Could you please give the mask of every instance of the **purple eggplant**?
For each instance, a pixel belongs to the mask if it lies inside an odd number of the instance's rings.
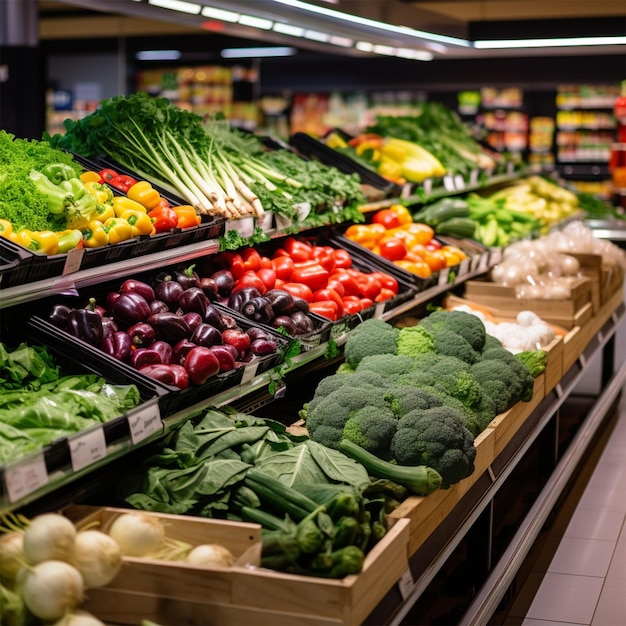
[[[268,339],[257,339],[251,342],[250,349],[251,353],[256,356],[264,356],[275,353],[277,348],[277,345],[275,341]]]
[[[119,289],[119,294],[130,293],[136,293],[144,297],[144,298],[148,303],[155,298],[155,293],[152,287],[145,282],[134,279],[126,279],[121,285]]]
[[[191,312],[186,313],[182,316],[189,326],[192,332],[203,322],[203,317],[199,313],[191,311]]]
[[[129,293],[120,294],[118,298],[113,302],[112,313],[114,318],[120,325],[131,326],[136,323],[146,321],[151,315],[150,306],[144,297],[136,293],[129,292]]]
[[[212,278],[208,277],[200,277],[198,285],[202,290],[207,297],[211,302],[218,300],[218,295],[216,286],[215,282]]]
[[[244,304],[252,298],[260,297],[263,294],[255,287],[244,287],[231,293],[227,302],[227,306],[235,311],[240,312]]]
[[[100,346],[104,337],[101,315],[95,311],[89,308],[78,308],[70,311],[66,322],[66,327],[67,332],[93,346]],[[96,301],[93,301],[94,306]]]
[[[219,270],[213,273],[210,278],[214,283],[217,294],[222,297],[226,297],[229,296],[233,289],[235,281],[232,274],[229,270],[223,269],[224,270]]]
[[[126,362],[130,356],[132,343],[130,337],[126,332],[117,330],[104,338],[100,346],[101,349],[107,354],[121,361]]]
[[[204,316],[207,306],[211,303],[200,287],[189,287],[183,291],[178,300],[178,306],[184,313],[191,312],[196,312],[203,316]]]
[[[263,324],[269,324],[274,316],[274,314],[271,303],[267,298],[260,296],[251,299],[244,303],[241,309],[241,313],[247,318],[255,322]]]
[[[197,346],[187,339],[180,339],[172,348],[171,363],[182,364],[190,350]]]
[[[224,316],[216,306],[212,304],[209,304],[206,309],[204,313],[203,319],[206,323],[210,324],[219,330],[220,332],[224,330],[226,326],[224,320]]]
[[[180,283],[185,290],[191,287],[198,287],[200,278],[198,274],[195,271],[195,265],[191,265],[189,266],[176,268],[173,274],[173,279]]]
[[[221,333],[219,330],[207,323],[203,323],[198,326],[190,337],[190,341],[195,344],[209,347],[216,345],[221,345],[223,342]]]
[[[307,314],[301,311],[296,311],[290,315],[291,320],[295,325],[298,330],[298,334],[306,334],[312,332],[315,328],[313,321]]]
[[[70,312],[73,310],[72,307],[62,304],[55,304],[52,308],[50,313],[48,317],[49,321],[57,328],[65,329]]]
[[[294,297],[288,292],[281,289],[273,289],[266,292],[264,295],[270,302],[275,316],[281,315],[290,309],[294,306]]]
[[[285,315],[279,315],[273,319],[271,324],[273,328],[277,329],[282,327],[290,337],[298,334],[298,328],[289,316]]]
[[[157,339],[165,341],[173,345],[181,339],[188,339],[191,334],[191,330],[183,317],[173,312],[164,312],[151,315],[146,321],[155,328]]]
[[[183,286],[175,280],[168,279],[157,283],[155,290],[155,298],[166,303],[171,310],[174,310],[178,305],[178,300],[184,290]]]
[[[148,347],[157,340],[155,328],[147,322],[140,322],[135,324],[127,329],[127,333],[131,339],[132,345],[138,348],[143,348]]]
[[[152,314],[169,311],[170,307],[166,303],[158,299],[154,299],[149,302],[150,309]]]

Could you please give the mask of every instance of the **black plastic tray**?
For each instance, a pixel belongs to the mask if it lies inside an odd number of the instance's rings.
[[[0,289],[10,287],[27,283],[30,279],[30,270],[34,256],[32,252],[7,239],[4,237],[0,237]]]

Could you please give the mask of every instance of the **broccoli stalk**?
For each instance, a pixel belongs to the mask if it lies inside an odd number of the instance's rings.
[[[426,495],[440,488],[442,480],[440,474],[435,470],[424,465],[416,466],[402,466],[383,460],[347,439],[342,439],[339,445],[339,450],[363,465],[372,476],[393,481],[405,487],[418,495]]]

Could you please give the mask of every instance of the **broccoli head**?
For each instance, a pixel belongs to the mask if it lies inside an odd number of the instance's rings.
[[[478,358],[479,354],[462,335],[446,329],[433,329],[431,333],[433,340],[434,348],[436,353],[443,355],[455,357],[462,361],[470,364],[475,362]]]
[[[442,476],[442,487],[448,487],[473,473],[476,453],[473,435],[463,424],[462,417],[458,411],[448,406],[443,406],[422,410],[418,409],[410,412],[398,420],[397,430],[391,441],[391,455],[399,465],[425,465],[436,470]]]
[[[425,387],[415,386],[393,386],[386,391],[385,395],[385,399],[395,417],[399,418],[416,409],[425,409],[437,406],[441,406],[443,402],[439,395]]]
[[[359,376],[367,374],[373,374],[378,376],[383,379],[394,379],[412,370],[415,366],[415,362],[412,357],[401,355],[383,354],[366,356],[362,359],[356,369],[355,373]]]
[[[474,314],[459,310],[448,311],[442,310],[438,310],[431,313],[420,321],[419,325],[431,332],[438,330],[442,330],[449,331],[461,336],[469,343],[473,350],[480,352],[483,350],[486,338],[486,331],[482,320]]]
[[[342,437],[356,444],[380,458],[386,459],[390,458],[390,444],[398,423],[390,409],[383,409],[371,406],[367,406],[355,412],[345,423],[342,433]]]
[[[332,448],[336,448],[341,440],[341,434],[346,423],[357,411],[366,407],[372,407],[380,409],[388,409],[386,403],[379,387],[365,384],[360,385],[356,379],[354,385],[343,385],[336,389],[308,408],[306,424],[311,439]],[[323,436],[318,432],[321,427]]]
[[[356,367],[365,356],[381,354],[395,354],[397,347],[397,339],[399,330],[393,326],[377,318],[371,318],[363,322],[357,326],[349,333],[348,338],[344,346],[344,355],[346,360],[352,367]]]
[[[399,331],[397,341],[397,354],[412,357],[424,353],[431,353],[435,351],[435,348],[432,335],[421,325],[403,327]]]
[[[503,348],[501,341],[492,335],[487,334],[486,337],[482,352],[486,351],[493,348]]]
[[[522,383],[512,368],[503,361],[494,359],[492,360],[481,360],[472,365],[472,373],[483,389],[485,395],[489,397],[492,401],[497,414],[505,412],[522,399],[523,393],[523,387]]]
[[[529,402],[532,398],[534,386],[534,378],[528,367],[519,359],[513,354],[504,348],[493,348],[483,351],[480,360],[495,360],[501,362],[506,363],[514,373],[522,390],[516,402],[520,400]]]
[[[523,351],[513,355],[524,364],[529,370],[532,376],[536,377],[545,371],[547,362],[547,351],[538,348],[537,350]]]

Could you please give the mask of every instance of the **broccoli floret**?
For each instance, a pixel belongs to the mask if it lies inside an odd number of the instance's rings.
[[[476,315],[460,310],[447,311],[443,310],[438,310],[431,313],[420,321],[419,325],[423,326],[427,331],[443,330],[450,331],[462,336],[476,352],[482,352],[486,338],[486,331],[483,322]]]
[[[487,334],[486,337],[482,352],[484,353],[486,351],[493,348],[503,348],[501,341],[492,335]]]
[[[505,349],[492,348],[483,352],[479,360],[497,360],[495,361],[506,363],[514,373],[522,390],[516,402],[520,400],[529,402],[532,398],[534,386],[534,378],[526,365],[512,353]]]
[[[385,395],[385,399],[395,417],[399,418],[416,409],[425,409],[442,405],[443,401],[437,394],[425,387],[415,386],[394,386],[389,389]]]
[[[381,392],[380,388],[370,385],[358,385],[355,380],[355,385],[344,385],[325,396],[312,407],[308,409],[306,424],[309,434],[312,439],[329,447],[336,448],[340,441],[340,436],[346,422],[359,410],[369,406],[381,409],[388,408]],[[318,429],[323,426],[334,428],[338,433],[337,439],[328,441],[327,430],[323,429],[324,441],[318,440]]]
[[[478,358],[479,354],[466,340],[463,336],[450,330],[440,329],[433,329],[432,333],[434,347],[436,353],[443,355],[455,357],[469,364],[474,363]]]
[[[441,406],[428,409],[411,411],[399,420],[397,430],[391,441],[391,451],[393,459],[400,465],[425,465],[436,470],[442,476],[442,487],[448,487],[473,473],[476,453],[473,435],[463,424],[462,417],[456,410],[448,406]]]
[[[524,389],[521,381],[511,367],[503,360],[491,359],[493,360],[481,360],[472,365],[472,372],[475,378],[481,385],[486,395],[491,399],[498,414],[505,412],[515,404],[522,399]]]
[[[380,354],[395,354],[397,347],[397,339],[399,331],[393,326],[377,318],[373,318],[366,320],[349,333],[348,338],[344,346],[344,355],[346,360],[352,367],[356,367],[365,356]]]
[[[423,327],[418,325],[416,326],[408,326],[400,329],[397,338],[397,349],[396,351],[398,355],[404,355],[412,357],[424,353],[431,353],[435,351],[435,347],[432,335]]]
[[[345,423],[342,434],[343,438],[349,440],[381,458],[386,459],[390,457],[389,447],[398,423],[390,409],[381,409],[377,407],[367,406],[355,412],[353,416]]]
[[[533,377],[536,377],[545,371],[547,363],[547,351],[540,349],[537,350],[525,351],[513,355],[524,364],[528,369]]]
[[[356,369],[356,375],[359,376],[372,373],[377,375],[383,379],[393,379],[406,373],[414,368],[415,362],[412,357],[401,355],[381,354],[377,355],[366,356],[362,359]]]

